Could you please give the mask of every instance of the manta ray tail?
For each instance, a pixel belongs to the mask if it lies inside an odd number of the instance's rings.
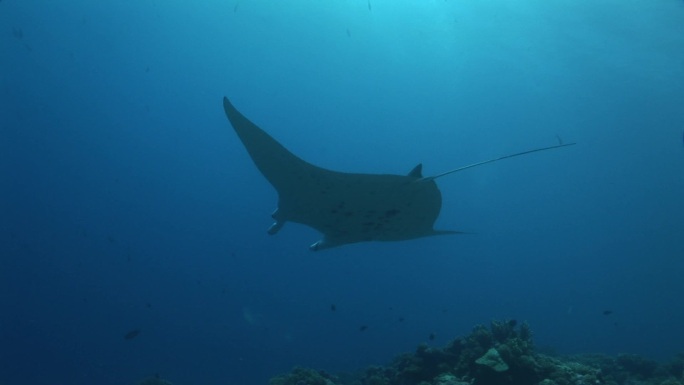
[[[492,159],[487,160],[479,162],[447,171],[437,175],[421,178],[416,181],[429,181],[454,173],[475,167],[509,158],[520,156],[536,152],[560,148],[563,147],[575,145],[577,143],[568,143],[566,144],[562,144],[540,148],[525,151],[513,154],[511,154]]]

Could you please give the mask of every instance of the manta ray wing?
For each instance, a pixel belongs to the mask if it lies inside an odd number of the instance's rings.
[[[407,175],[343,173],[320,168],[297,157],[238,111],[225,97],[223,101],[225,113],[256,166],[279,194],[278,207],[272,216],[276,220],[268,232],[273,235],[288,221],[304,224],[317,230],[323,234],[323,238],[309,247],[316,250],[365,241],[397,241],[442,234],[451,234],[457,232],[433,230],[433,226],[441,208],[441,194],[434,180],[422,178],[420,164]]]

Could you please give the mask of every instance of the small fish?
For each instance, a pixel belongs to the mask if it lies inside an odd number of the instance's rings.
[[[124,337],[125,340],[131,340],[138,336],[140,334],[140,330],[138,329],[134,329],[125,334]]]
[[[370,0],[368,0],[368,10],[371,11],[371,5]]]
[[[239,3],[236,3],[233,10],[235,14],[237,12],[239,5]]]
[[[330,306],[330,310],[334,312],[335,310],[336,312],[336,306],[337,305],[333,304]]]
[[[434,341],[435,337],[435,334],[434,333],[430,333],[428,338],[429,338],[430,341]]]
[[[347,27],[346,32],[347,36],[350,37],[351,37],[351,34],[349,29]]]
[[[605,310],[601,313],[606,316],[613,314],[612,313],[614,312],[611,310]]]
[[[359,331],[362,332],[368,329],[368,326],[364,325],[363,325],[359,327]]]
[[[400,322],[404,322],[405,318],[404,320],[404,317],[401,317],[397,320]]]

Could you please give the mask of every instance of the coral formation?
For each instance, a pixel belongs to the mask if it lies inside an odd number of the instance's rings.
[[[295,367],[291,372],[274,377],[269,381],[269,385],[684,385],[684,354],[677,356],[669,362],[661,363],[631,354],[622,354],[615,357],[593,354],[563,357],[535,351],[530,326],[526,323],[518,324],[515,320],[492,321],[488,327],[477,325],[468,336],[457,338],[442,348],[433,348],[426,345],[419,345],[415,352],[399,355],[388,366],[371,366],[358,373],[335,376],[324,371]],[[140,381],[137,385],[173,385],[157,376]]]
[[[515,320],[491,321],[489,327],[477,325],[468,336],[455,339],[443,348],[434,348],[421,344],[414,353],[398,355],[387,367],[374,366],[343,380],[323,372],[308,369],[296,368],[289,374],[278,376],[271,380],[270,385],[684,385],[684,355],[677,356],[673,361],[663,364],[634,355],[620,355],[614,358],[602,355],[586,355],[567,357],[552,356],[535,351],[530,327],[527,323],[517,324]]]
[[[509,366],[504,362],[496,348],[490,348],[484,355],[475,361],[477,364],[485,366],[497,372],[501,372],[509,370]]]

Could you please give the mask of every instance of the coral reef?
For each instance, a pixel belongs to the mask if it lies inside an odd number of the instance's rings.
[[[371,366],[357,373],[344,373],[332,375],[324,371],[298,367],[287,373],[272,378],[268,385],[684,385],[684,354],[676,356],[669,362],[661,363],[631,354],[622,354],[615,357],[593,354],[562,357],[536,351],[532,339],[532,331],[527,323],[517,324],[515,320],[491,321],[489,327],[477,325],[468,336],[457,338],[442,348],[434,348],[423,344],[418,346],[415,352],[398,355],[388,366]],[[142,381],[137,385],[173,385],[155,375]]]
[[[530,327],[527,323],[517,324],[515,320],[491,321],[489,327],[477,325],[468,336],[455,339],[443,348],[434,348],[421,344],[414,353],[398,355],[389,365],[383,367],[375,366],[367,368],[354,376],[347,376],[342,380],[324,372],[300,368],[296,368],[288,374],[273,378],[269,385],[684,385],[684,355],[677,356],[674,360],[663,364],[635,355],[624,354],[614,357],[599,355],[586,355],[567,357],[552,356],[535,351]]]

